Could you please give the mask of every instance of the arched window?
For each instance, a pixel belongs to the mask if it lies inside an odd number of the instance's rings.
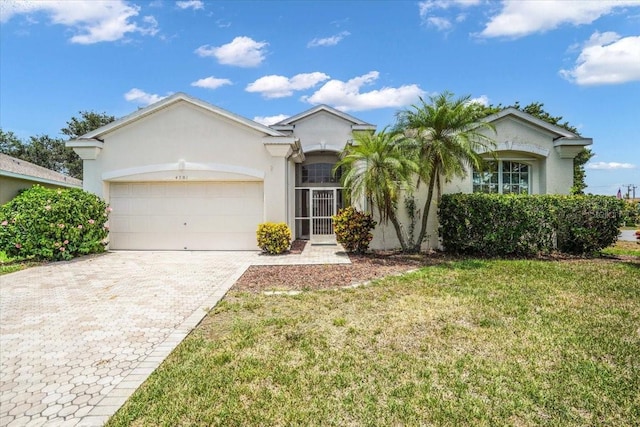
[[[340,183],[341,173],[341,170],[336,171],[335,177],[332,171],[334,164],[330,163],[314,163],[301,166],[301,184],[308,184],[331,183]]]
[[[513,161],[500,161],[487,162],[487,169],[480,171],[474,170],[473,175],[473,192],[495,193],[508,194],[529,194],[531,191],[531,166],[527,164]]]

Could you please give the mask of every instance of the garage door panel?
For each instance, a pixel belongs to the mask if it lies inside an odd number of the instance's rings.
[[[209,182],[189,183],[185,182],[165,183],[110,183],[110,203],[113,209],[110,219],[110,243],[112,249],[168,250],[257,250],[255,232],[258,224],[263,221],[263,186],[261,182],[229,182],[219,183]]]

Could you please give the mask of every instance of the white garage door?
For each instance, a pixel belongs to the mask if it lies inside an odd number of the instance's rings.
[[[113,210],[110,216],[110,249],[147,250],[256,250],[256,230],[259,223],[263,222],[263,182],[179,182],[175,183],[151,182],[140,183],[110,183],[110,204]]]

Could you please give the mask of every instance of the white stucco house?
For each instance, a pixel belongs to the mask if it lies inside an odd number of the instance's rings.
[[[325,105],[320,105],[271,126],[263,125],[182,93],[177,93],[67,143],[84,160],[83,188],[103,198],[113,207],[110,220],[110,249],[160,250],[256,250],[256,226],[263,221],[286,222],[291,228],[296,239],[329,240],[333,234],[331,217],[343,204],[343,192],[338,179],[330,173],[340,153],[358,131],[375,131],[376,126]],[[447,183],[445,191],[512,191],[533,193],[568,193],[572,183],[572,158],[590,141],[514,109],[508,109],[486,119],[494,123],[499,152],[495,173],[485,174],[470,173],[467,180]],[[395,236],[383,227],[375,230],[374,248],[397,247]],[[433,232],[431,244],[438,243]]]

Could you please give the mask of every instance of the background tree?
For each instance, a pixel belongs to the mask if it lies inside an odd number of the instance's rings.
[[[114,121],[116,117],[103,113],[98,113],[91,111],[79,111],[80,119],[74,116],[67,122],[67,126],[60,131],[64,134],[70,138],[68,139],[74,139]]]
[[[533,102],[523,107],[516,101],[513,105],[509,106],[529,114],[546,122],[563,128],[580,136],[579,130],[567,121],[563,121],[563,116],[553,116],[544,109],[544,104],[540,102]],[[583,148],[573,161],[573,185],[571,189],[571,194],[584,194],[584,190],[587,186],[585,182],[586,175],[585,164],[595,155],[589,148]],[[508,107],[498,104],[497,106],[491,105],[484,109],[486,115],[494,114]]]
[[[397,216],[397,206],[402,190],[410,190],[411,181],[419,169],[417,164],[413,161],[400,142],[402,135],[388,132],[384,129],[380,133],[359,132],[354,135],[354,143],[346,147],[342,157],[334,167],[334,171],[342,167],[342,182],[343,186],[350,189],[352,197],[362,200],[366,200],[369,208],[375,207],[382,223],[391,221],[402,248],[406,251],[411,248],[406,240]]]
[[[61,138],[53,138],[47,135],[32,136],[26,141],[19,138],[12,132],[5,132],[0,128],[0,152],[76,178],[82,179],[82,161],[72,149],[65,147],[65,140]],[[60,131],[71,139],[77,138],[89,132],[114,121],[116,117],[101,113],[97,113],[90,111],[79,111],[80,117],[73,117],[67,122],[67,126]]]
[[[20,159],[24,152],[24,145],[22,141],[11,131],[7,132],[3,131],[0,127],[0,153],[15,157]]]
[[[116,117],[103,113],[98,113],[91,111],[79,111],[80,117],[73,117],[67,122],[67,126],[61,129],[62,133],[72,139],[74,139],[114,121]],[[76,153],[72,149],[66,148],[66,167],[70,175],[82,180],[82,169],[83,171],[82,161]]]
[[[471,102],[469,96],[454,99],[451,93],[445,92],[430,98],[430,103],[425,102],[421,97],[420,103],[398,113],[398,121],[396,129],[406,136],[406,144],[413,146],[419,167],[419,179],[425,181],[428,187],[428,194],[423,208],[419,234],[415,241],[408,244],[411,251],[419,251],[422,243],[425,239],[430,209],[434,197],[440,199],[443,178],[446,182],[454,177],[465,177],[469,166],[479,168],[483,167],[483,161],[478,151],[492,151],[495,146],[495,141],[480,132],[484,129],[493,129],[492,125],[480,121],[486,115],[483,107],[479,104]]]

